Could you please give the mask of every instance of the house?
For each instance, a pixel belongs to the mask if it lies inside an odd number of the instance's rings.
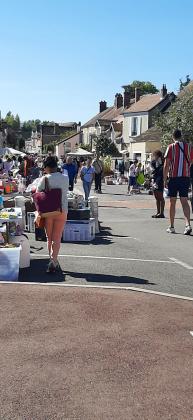
[[[76,151],[77,147],[81,144],[82,144],[82,131],[80,131],[76,133],[71,135],[66,138],[61,140],[56,144],[55,149],[56,156],[59,158],[63,156],[67,153]]]
[[[27,140],[25,142],[25,151],[26,153],[30,153],[34,154],[39,153],[37,154],[41,153],[42,149],[42,143],[41,134],[36,130],[37,131],[32,130],[32,132],[31,137]]]
[[[94,141],[95,137],[104,134],[108,136],[116,143],[116,138],[119,137],[119,144],[121,144],[120,138],[122,135],[122,126],[124,118],[123,113],[124,109],[129,106],[130,96],[129,98],[127,92],[124,92],[124,95],[117,93],[114,100],[114,105],[110,107],[107,107],[107,101],[100,101],[99,106],[99,113],[97,114],[82,126],[81,128],[83,132],[83,144],[91,146],[91,149],[94,145]]]
[[[166,85],[163,85],[159,93],[153,94],[148,94],[141,96],[138,88],[135,89],[135,102],[123,111],[124,120],[123,121],[123,141],[127,147],[130,160],[137,158],[142,161],[146,161],[146,153],[151,154],[155,149],[161,148],[161,144],[158,140],[158,136],[155,129],[150,130],[154,124],[154,119],[156,115],[167,110],[175,98],[175,94],[167,92]],[[147,135],[142,136],[143,132]],[[155,135],[155,141],[153,140]],[[146,141],[148,145],[145,145]],[[148,135],[150,135],[149,140]]]
[[[148,161],[152,160],[152,155],[155,150],[159,150],[161,149],[161,145],[160,140],[162,135],[161,130],[154,126],[153,126],[147,130],[140,135],[136,137],[135,138],[135,142],[131,142],[130,144],[129,155],[130,159],[136,159],[140,161],[141,162],[145,163]]]
[[[42,145],[42,149],[43,149],[45,145],[53,143],[60,141],[61,137],[66,135],[66,137],[71,133],[73,134],[78,131],[80,130],[81,123],[71,122],[69,123],[58,123],[42,124],[40,125],[40,129]]]

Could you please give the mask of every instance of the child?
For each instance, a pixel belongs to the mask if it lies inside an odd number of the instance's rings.
[[[2,195],[3,193],[1,189],[0,192],[0,210],[2,210],[4,206],[3,205],[4,200]]]

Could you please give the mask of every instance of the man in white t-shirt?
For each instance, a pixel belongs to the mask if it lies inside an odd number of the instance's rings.
[[[129,168],[129,178],[128,191],[128,195],[131,195],[131,193],[133,189],[133,188],[136,184],[136,170],[138,162],[138,160],[135,160],[133,164],[132,162]]]

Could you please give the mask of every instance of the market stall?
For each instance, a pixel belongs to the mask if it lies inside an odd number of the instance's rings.
[[[30,248],[28,239],[23,233],[23,219],[22,212],[21,208],[15,207],[11,208],[3,208],[0,212],[0,268],[1,266],[0,275],[0,281],[17,281],[19,273],[19,268],[26,268],[30,266]]]

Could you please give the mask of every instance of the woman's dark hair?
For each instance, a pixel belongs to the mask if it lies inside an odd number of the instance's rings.
[[[159,157],[162,158],[163,158],[163,154],[162,151],[158,150],[155,150],[153,154],[153,155],[158,157],[159,159]]]
[[[56,157],[52,156],[48,156],[45,160],[43,165],[45,169],[47,167],[54,170],[55,169],[57,169],[57,162]]]
[[[173,134],[173,138],[176,140],[180,139],[182,136],[181,130],[177,129],[175,130],[174,130]]]

